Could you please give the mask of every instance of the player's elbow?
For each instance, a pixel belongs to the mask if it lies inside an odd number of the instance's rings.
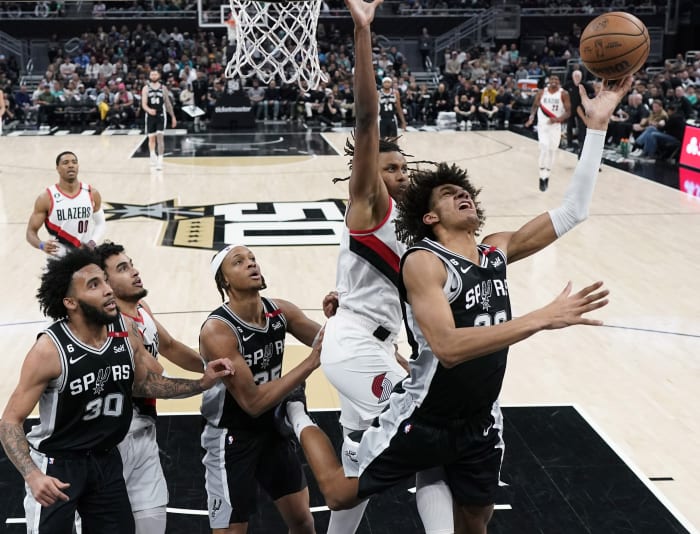
[[[449,369],[455,366],[459,363],[458,359],[458,355],[453,349],[446,336],[441,336],[441,340],[431,344],[431,350],[442,366]]]

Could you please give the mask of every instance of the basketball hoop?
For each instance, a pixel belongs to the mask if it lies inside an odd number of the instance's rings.
[[[316,35],[318,19],[322,0],[314,0],[261,2],[254,0],[230,0],[232,24],[228,21],[229,39],[233,51],[226,68],[225,75],[229,78],[249,78],[256,75],[265,85],[277,77],[285,84],[297,83],[303,90],[316,89],[321,83],[328,80],[326,73],[322,72],[319,63]],[[235,38],[235,44],[231,39],[231,33]]]

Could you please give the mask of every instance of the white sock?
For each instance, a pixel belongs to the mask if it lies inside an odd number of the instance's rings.
[[[296,401],[288,403],[286,407],[287,417],[293,428],[295,434],[298,439],[300,439],[301,433],[307,426],[316,426],[309,416],[302,402]]]
[[[419,472],[416,476],[416,504],[420,517],[425,529],[426,534],[450,534],[454,533],[452,494],[445,480],[445,474],[442,466],[428,470]]]
[[[350,509],[337,511],[331,511],[330,520],[328,526],[328,532],[335,534],[354,534],[356,531],[361,521],[369,501],[365,500],[354,507]]]
[[[154,508],[135,512],[133,512],[135,525],[135,534],[165,534],[166,528],[167,516],[166,507],[164,506]]]

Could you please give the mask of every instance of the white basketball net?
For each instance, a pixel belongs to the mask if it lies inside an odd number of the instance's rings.
[[[297,83],[304,90],[318,88],[319,84],[328,80],[326,73],[322,72],[319,63],[316,35],[318,18],[322,0],[291,1],[285,2],[260,2],[253,0],[230,0],[232,22],[229,34],[235,35],[235,43],[230,43],[234,50],[226,68],[225,75],[229,78],[249,78],[256,75],[265,85],[277,77],[285,84]]]

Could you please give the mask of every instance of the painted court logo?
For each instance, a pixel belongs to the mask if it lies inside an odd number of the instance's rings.
[[[143,217],[163,221],[166,225],[161,245],[179,247],[218,250],[229,244],[244,243],[249,246],[280,246],[339,245],[344,224],[345,202],[339,198],[315,201],[293,202],[258,202],[187,206],[177,206],[174,199],[145,205],[105,202],[108,206],[104,210],[108,220],[119,220]]]

